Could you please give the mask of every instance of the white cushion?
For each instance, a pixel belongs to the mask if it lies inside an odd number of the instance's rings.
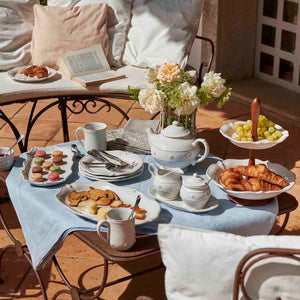
[[[38,4],[39,0],[0,0],[0,34],[1,32],[0,41],[0,70],[5,70],[24,65],[29,64],[31,60],[30,47],[31,49],[31,38],[33,26],[33,5]]]
[[[108,58],[110,65],[115,66],[122,66],[122,59],[126,40],[126,36],[129,29],[131,14],[131,10],[132,0],[48,0],[48,6],[56,6],[67,7],[80,6],[88,4],[106,3],[109,7],[108,12],[108,23],[107,27],[110,40],[110,46],[111,50]]]
[[[73,95],[92,94],[102,94],[111,93],[109,94],[127,93],[128,86],[139,88],[143,88],[147,83],[144,74],[145,70],[143,69],[130,66],[126,66],[117,70],[118,73],[126,75],[126,78],[105,83],[101,85],[95,85],[88,88],[84,88],[79,84],[69,79],[58,74],[54,77],[40,84],[36,83],[23,83],[12,80],[5,71],[0,73],[0,103],[4,103],[18,100],[42,97],[47,96]]]
[[[226,233],[200,230],[171,225],[159,225],[158,236],[163,262],[166,267],[165,282],[167,299],[177,300],[194,299],[218,299],[227,300],[232,299],[235,270],[241,258],[249,252],[259,248],[283,248],[300,249],[300,236],[260,236],[244,237]],[[273,258],[263,260],[252,267],[246,278],[246,290],[251,298],[269,300],[278,297],[282,299],[299,299],[300,291],[300,263],[290,259],[282,258]],[[240,291],[240,300],[243,295]]]
[[[128,35],[128,41],[126,44],[124,55],[124,63],[130,65],[142,67],[153,67],[164,63],[170,61],[176,62],[185,67],[194,40],[198,30],[200,18],[203,6],[204,0],[135,0],[133,2],[131,26]]]

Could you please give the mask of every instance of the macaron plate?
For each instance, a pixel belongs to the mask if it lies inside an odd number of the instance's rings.
[[[51,186],[60,184],[66,181],[67,178],[72,174],[73,158],[74,154],[69,147],[47,146],[49,147],[33,147],[30,151],[26,153],[26,159],[23,165],[22,175],[24,181],[29,183],[35,186]],[[54,157],[57,159],[57,156],[53,156],[53,151],[55,155],[60,152],[62,154],[61,157],[62,163],[56,166],[52,165]],[[45,161],[47,163],[45,166]]]

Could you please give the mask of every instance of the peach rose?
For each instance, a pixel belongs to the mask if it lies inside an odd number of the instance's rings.
[[[180,81],[182,79],[183,69],[176,63],[170,62],[164,64],[159,68],[157,78],[161,83],[172,83]]]

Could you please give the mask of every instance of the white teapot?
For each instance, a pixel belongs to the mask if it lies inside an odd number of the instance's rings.
[[[160,165],[165,168],[175,168],[177,167],[183,169],[187,168],[191,164],[195,164],[204,160],[208,156],[209,152],[209,146],[205,139],[199,138],[195,140],[189,130],[181,126],[178,121],[173,121],[172,125],[170,125],[162,130],[160,134],[155,134],[151,128],[146,129],[148,136],[149,143],[151,148],[151,154]],[[199,155],[200,150],[199,143],[203,143],[205,151],[203,155]]]

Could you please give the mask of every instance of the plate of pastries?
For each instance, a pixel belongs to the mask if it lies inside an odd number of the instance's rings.
[[[263,161],[256,159],[256,165],[248,166],[248,159],[243,160],[227,159],[226,160],[218,162],[209,166],[206,173],[209,179],[213,181],[217,186],[230,195],[241,199],[260,200],[271,198],[289,190],[294,184],[296,179],[296,175],[281,165],[267,161]]]
[[[46,80],[56,75],[57,71],[53,69],[46,66],[29,65],[31,66],[19,67],[18,67],[8,71],[8,75],[14,80],[22,82],[30,82],[30,83],[34,82],[38,82]]]
[[[258,141],[253,141],[252,132],[252,120],[243,121],[239,121],[223,125],[220,129],[220,133],[232,143],[239,147],[249,149],[257,149],[255,150],[263,149],[267,149],[272,147],[284,141],[289,135],[288,131],[283,128],[279,125],[270,120],[266,117],[260,114],[259,117],[257,127]]]
[[[137,196],[140,195],[141,199],[140,203],[135,212],[136,217],[135,220],[135,224],[138,225],[144,224],[152,221],[158,217],[160,213],[160,205],[155,201],[148,198],[137,190],[125,187],[115,185],[105,181],[96,181],[87,183],[77,182],[70,184],[64,185],[56,196],[57,200],[75,214],[86,218],[96,222],[100,220],[105,219],[108,211],[115,208],[124,207],[132,209],[135,203]]]

